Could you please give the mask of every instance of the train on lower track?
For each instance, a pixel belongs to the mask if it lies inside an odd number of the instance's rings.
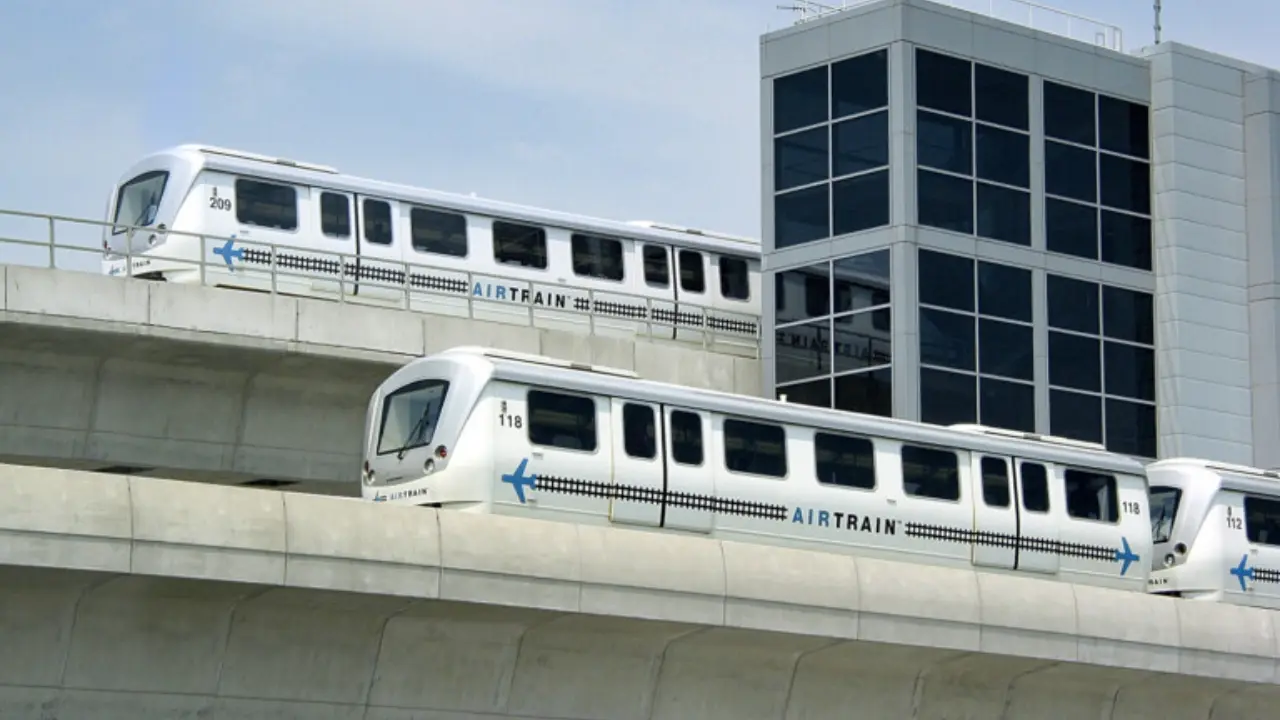
[[[390,375],[374,392],[367,407],[362,488],[365,500],[655,530],[1007,573],[1200,600],[1280,608],[1280,474],[1184,457],[1145,464],[1092,443],[970,425],[938,426],[649,381],[632,372],[480,347],[459,347],[411,361]]]
[[[123,173],[108,199],[102,243],[104,274],[327,298],[343,294],[368,302],[412,308],[502,322],[537,313],[547,327],[591,328],[596,334],[634,335],[643,325],[678,339],[700,339],[708,332],[755,341],[759,334],[761,249],[756,240],[645,221],[613,221],[355,177],[327,166],[190,143],[149,154]]]

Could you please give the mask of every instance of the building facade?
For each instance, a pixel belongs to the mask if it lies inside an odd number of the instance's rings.
[[[1277,371],[1274,226],[1276,158],[1273,72],[1168,42],[1129,54],[1115,48],[1118,31],[1102,26],[1081,41],[922,0],[875,0],[762,37],[763,233],[766,317],[764,383],[790,401],[944,424],[970,422],[1092,441],[1143,458],[1187,455],[1268,466],[1280,463],[1280,375]]]

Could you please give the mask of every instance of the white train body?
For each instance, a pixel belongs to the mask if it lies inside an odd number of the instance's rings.
[[[1188,458],[1172,458],[1151,463],[1147,469],[1150,488],[1153,537],[1153,570],[1148,585],[1152,592],[1245,605],[1280,609],[1280,472]]]
[[[370,180],[338,173],[334,168],[197,145],[182,145],[146,156],[123,174],[108,203],[104,237],[104,274],[334,298],[342,290],[365,301],[410,308],[497,321],[526,322],[532,312],[543,327],[588,328],[598,334],[634,335],[647,321],[658,332],[679,339],[700,337],[705,330],[755,343],[760,328],[760,247],[755,241],[644,222],[609,221]]]
[[[652,382],[626,372],[478,348],[456,348],[405,364],[376,389],[368,407],[362,493],[367,500],[620,526],[853,553],[861,555],[1056,578],[1064,581],[1145,591],[1150,566],[1151,534],[1141,463],[1084,443],[965,426],[948,428]]]

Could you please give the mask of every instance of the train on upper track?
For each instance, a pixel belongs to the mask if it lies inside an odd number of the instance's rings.
[[[104,274],[327,298],[343,295],[367,302],[509,323],[536,314],[543,327],[588,328],[595,334],[633,336],[642,329],[651,336],[701,340],[708,332],[756,343],[760,327],[760,247],[756,240],[644,221],[612,221],[366,179],[337,172],[333,167],[190,143],[156,152],[139,160],[120,177],[108,199],[103,237]]]
[[[411,361],[390,375],[371,395],[366,418],[362,495],[366,500],[619,526],[857,554],[863,556],[1035,576],[1049,580],[1280,609],[1280,474],[1184,457],[1144,463],[1092,443],[972,425],[940,426],[643,380],[632,372],[480,347],[458,347]]]

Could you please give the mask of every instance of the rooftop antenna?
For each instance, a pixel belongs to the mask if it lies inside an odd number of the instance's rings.
[[[1158,45],[1161,41],[1161,25],[1160,21],[1161,15],[1161,0],[1154,0],[1154,31],[1155,43]]]
[[[799,18],[795,24],[801,24],[812,18],[810,16],[816,17],[826,14],[836,12],[844,8],[847,0],[842,0],[840,7],[836,7],[827,5],[810,0],[798,0],[798,3],[794,5],[778,5],[776,9],[785,10],[791,10],[799,13]]]

